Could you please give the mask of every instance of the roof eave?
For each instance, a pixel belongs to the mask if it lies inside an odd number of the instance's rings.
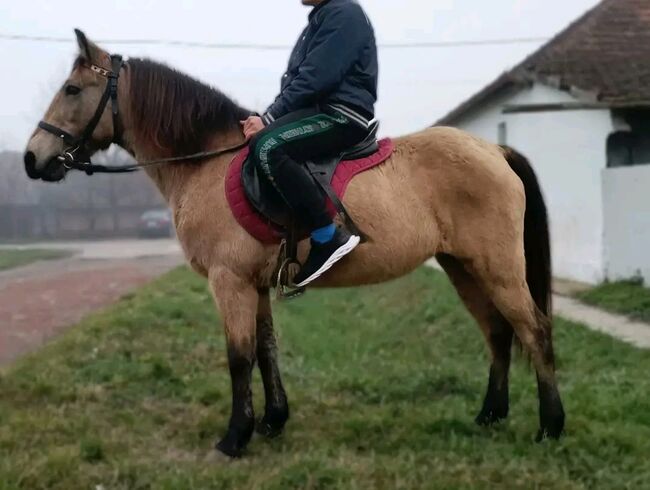
[[[512,72],[506,72],[500,76],[482,90],[463,102],[453,110],[438,120],[433,126],[452,125],[468,113],[474,110],[479,106],[497,94],[506,90],[516,88],[522,88],[530,85],[531,80],[526,77],[517,76]]]

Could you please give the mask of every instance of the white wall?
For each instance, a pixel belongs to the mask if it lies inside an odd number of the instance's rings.
[[[647,194],[650,187],[650,164],[641,166],[610,168],[602,171],[605,236],[605,261],[607,277],[612,280],[625,279],[640,275],[645,279],[646,284],[650,283],[650,217],[650,199]]]
[[[593,283],[604,280],[603,212],[601,178],[601,172],[606,166],[606,141],[613,128],[610,110],[583,110],[503,114],[503,105],[555,103],[577,101],[567,93],[538,84],[515,93],[504,95],[475,111],[458,122],[456,126],[497,143],[499,123],[505,122],[507,126],[507,143],[522,153],[530,160],[538,175],[547,201],[551,223],[554,269],[555,276]]]

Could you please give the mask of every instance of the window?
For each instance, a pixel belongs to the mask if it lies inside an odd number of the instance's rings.
[[[644,164],[650,164],[650,111],[644,110],[630,110],[614,113],[618,116],[624,119],[629,126],[629,130],[615,132],[608,137],[607,144],[607,167],[613,167],[630,166]]]
[[[505,122],[501,122],[498,126],[498,144],[501,145],[506,145],[508,144],[507,139],[507,123]]]

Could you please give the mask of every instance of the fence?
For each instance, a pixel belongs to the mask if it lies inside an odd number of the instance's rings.
[[[60,207],[54,208],[37,205],[0,205],[0,240],[60,239],[81,238],[94,238],[114,236],[136,236],[138,228],[139,218],[146,211],[153,208],[150,206],[124,206],[96,208],[66,208]]]

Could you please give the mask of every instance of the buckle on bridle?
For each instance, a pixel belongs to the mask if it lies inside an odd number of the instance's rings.
[[[78,159],[76,154],[82,150],[80,145],[70,148],[66,149],[62,154],[57,157],[58,161],[63,165],[66,170],[71,170],[75,169],[80,170],[84,170],[83,167],[93,165],[90,161],[86,162]],[[91,175],[92,172],[85,170],[88,175]]]
[[[72,170],[73,168],[71,164],[75,163],[74,160],[74,156],[72,152],[66,150],[61,154],[57,156],[57,160],[63,165],[66,170]]]
[[[61,155],[60,154],[57,158],[57,159],[63,166],[66,170],[72,170],[73,168],[68,159],[67,156]]]

